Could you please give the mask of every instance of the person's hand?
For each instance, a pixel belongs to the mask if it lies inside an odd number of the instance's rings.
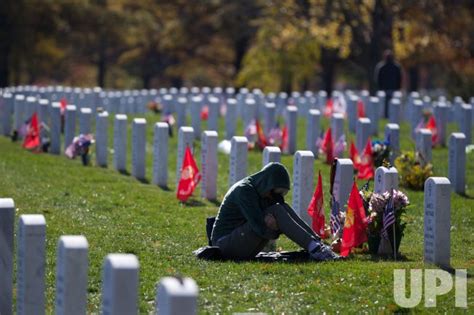
[[[277,222],[275,218],[272,214],[266,214],[264,218],[265,223],[268,228],[275,231],[279,230]]]

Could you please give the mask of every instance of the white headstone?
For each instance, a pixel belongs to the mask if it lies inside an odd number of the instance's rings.
[[[376,95],[379,101],[379,106],[378,104],[379,112],[379,118],[383,118],[387,115],[388,118],[388,113],[385,113],[385,107],[386,95],[385,91],[381,90],[380,90],[378,91],[377,91]]]
[[[97,114],[96,119],[96,134],[95,138],[96,142],[95,144],[96,150],[96,162],[98,166],[102,167],[106,167],[108,164],[108,121],[109,115],[107,111]]]
[[[146,156],[146,119],[142,118],[135,118],[132,123],[132,174],[135,178],[140,179],[145,179],[145,170],[146,162],[145,164]]]
[[[200,115],[203,101],[203,97],[199,95],[191,98],[191,124],[194,131],[194,138],[198,140],[201,134],[201,117]]]
[[[372,132],[371,121],[369,118],[360,118],[357,120],[356,131],[356,144],[357,150],[361,153],[364,149],[370,136]]]
[[[13,199],[7,198],[0,198],[0,251],[2,259],[0,265],[0,314],[5,315],[13,315],[13,301],[12,297],[13,289],[13,258],[14,236],[15,207]]]
[[[398,189],[399,181],[399,175],[397,169],[393,167],[387,168],[382,166],[377,168],[375,173],[374,190],[375,193],[382,194],[388,191],[389,193],[392,189],[396,190]]]
[[[225,118],[226,130],[226,139],[230,140],[233,136],[235,136],[237,124],[237,102],[235,99],[231,98],[227,100],[226,105],[226,114]]]
[[[137,257],[132,254],[108,254],[104,262],[103,271],[102,306],[102,314],[107,315],[129,315],[138,314],[138,296],[139,274],[139,263]]]
[[[179,183],[182,165],[182,164],[185,154],[186,147],[189,146],[189,147],[192,153],[193,151],[194,131],[192,127],[184,126],[179,129],[178,136],[178,146],[177,157],[176,166],[177,164],[176,173],[176,185]]]
[[[61,236],[58,243],[57,255],[56,294],[56,314],[61,315],[78,315],[87,313],[87,290],[88,268],[88,242],[84,236]]]
[[[43,123],[50,127],[49,118],[49,100],[45,99],[40,99],[38,103],[39,107],[38,115],[38,119],[40,124]]]
[[[448,173],[449,179],[452,184],[453,188],[456,193],[463,194],[465,193],[465,189],[466,165],[466,136],[462,133],[452,133],[449,140],[449,152]]]
[[[13,100],[13,98],[12,94],[8,93],[4,93],[4,94],[0,96],[0,101],[1,105],[0,109],[2,117],[1,121],[2,127],[2,133],[4,136],[8,136],[11,134],[12,126]]]
[[[301,219],[311,226],[311,219],[307,211],[308,206],[311,200],[314,189],[313,181],[314,169],[314,154],[310,151],[297,151],[294,156],[293,169],[293,185],[292,206]]]
[[[50,153],[58,155],[61,151],[61,114],[60,103],[54,101],[51,106],[49,115],[51,119],[50,134]]]
[[[264,112],[264,132],[267,137],[271,129],[275,127],[276,121],[276,105],[273,103],[265,103]]]
[[[346,211],[349,196],[353,183],[354,173],[354,169],[352,160],[348,159],[338,159],[337,161],[336,170],[333,187],[333,195],[336,201],[340,206],[340,211]]]
[[[65,115],[64,136],[65,144],[65,149],[71,144],[73,140],[76,135],[76,106],[74,105],[68,105],[66,106]]]
[[[460,131],[465,134],[466,140],[466,144],[469,145],[472,143],[472,106],[467,104],[462,104],[464,105],[461,105],[459,110],[461,114],[460,121]]]
[[[14,105],[13,109],[14,113],[14,126],[15,130],[19,131],[24,123],[25,122],[26,112],[25,96],[21,94],[16,94],[14,100]]]
[[[231,186],[246,176],[247,176],[247,161],[248,145],[248,141],[246,137],[234,136],[231,141],[231,145],[229,175],[229,187]]]
[[[320,111],[316,109],[310,109],[308,113],[307,119],[306,138],[306,144],[307,150],[311,151],[316,158],[318,156],[318,152],[317,141],[319,137],[321,128],[320,124],[321,116]]]
[[[46,222],[43,215],[21,215],[19,220],[18,235],[17,280],[17,314],[21,315],[32,314],[45,314],[45,271],[46,259],[45,255],[46,237]]]
[[[445,267],[450,267],[450,233],[451,229],[450,210],[450,201],[451,185],[448,179],[443,177],[431,177],[426,180],[424,188],[424,261]]]
[[[257,107],[255,99],[249,97],[245,99],[243,107],[244,119],[244,128],[247,128],[252,121],[252,120],[256,119],[257,115]]]
[[[202,176],[201,185],[201,197],[205,198],[209,200],[215,200],[217,197],[217,174],[218,170],[217,155],[218,135],[216,131],[204,131],[202,135],[201,144],[201,172]]]
[[[168,140],[169,136],[168,129],[168,124],[163,122],[159,122],[155,124],[154,130],[153,151],[153,173],[152,180],[153,184],[157,185],[161,187],[167,187],[168,173]]]
[[[394,97],[390,100],[389,109],[389,122],[393,124],[398,124],[400,123],[401,113],[401,104],[400,99]]]
[[[437,103],[437,106],[434,107],[434,114],[437,127],[437,136],[441,145],[445,146],[447,142],[446,143],[447,131],[447,126],[448,120],[449,108],[446,104],[447,103]]]
[[[339,139],[344,133],[344,117],[342,113],[334,113],[331,118],[331,124],[332,138],[334,142],[337,142]]]
[[[198,303],[197,299],[199,290],[195,281],[190,278],[182,278],[166,277],[161,279],[160,283],[157,284],[156,307],[156,315],[171,315],[188,314],[190,315],[197,314],[197,307]]]
[[[389,159],[391,164],[393,164],[397,156],[399,155],[400,151],[400,146],[399,139],[400,129],[398,125],[399,124],[397,124],[390,123],[385,126],[385,139],[388,139],[390,143],[390,152]]]
[[[356,131],[357,113],[357,105],[359,98],[358,96],[354,94],[350,94],[348,98],[347,109],[347,114],[349,129],[349,131],[354,132]]]
[[[281,151],[279,147],[275,146],[266,146],[263,151],[262,158],[262,166],[264,166],[271,162],[281,162]]]
[[[367,113],[366,113],[371,122],[372,135],[376,135],[378,134],[379,126],[378,128],[379,120],[379,107],[380,105],[378,97],[370,97],[369,100],[367,108]]]
[[[127,116],[123,114],[116,114],[114,124],[114,141],[113,139],[114,147],[114,166],[116,170],[121,171],[126,171],[127,153]]]
[[[220,105],[219,99],[215,97],[212,96],[208,98],[209,113],[207,130],[212,130],[217,131],[218,129],[218,121]]]
[[[287,152],[284,152],[290,154],[294,154],[296,150],[297,132],[297,107],[293,106],[287,106],[286,109],[286,121],[288,133],[288,145]]]
[[[431,163],[432,157],[432,134],[431,130],[423,128],[417,132],[416,139],[416,151],[421,155],[425,162],[430,163]]]
[[[176,109],[177,115],[176,124],[178,129],[183,126],[185,126],[187,125],[186,120],[186,114],[187,108],[186,110],[187,104],[187,98],[185,97],[179,97],[177,100]]]
[[[411,122],[411,130],[412,138],[415,138],[416,127],[419,125],[420,121],[422,121],[423,117],[423,102],[418,99],[413,101],[411,108],[411,118],[410,116]]]
[[[92,133],[91,132],[91,128],[92,110],[89,108],[82,108],[80,109],[79,120],[79,133],[84,135]]]

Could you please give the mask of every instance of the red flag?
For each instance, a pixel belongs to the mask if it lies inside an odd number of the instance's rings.
[[[285,125],[282,130],[282,137],[280,149],[284,152],[286,152],[288,149],[288,129],[286,125]]]
[[[360,159],[359,167],[358,172],[358,179],[366,179],[364,180],[372,179],[374,176],[374,166],[372,152],[372,147],[370,138],[369,138]]]
[[[323,205],[323,196],[322,179],[321,174],[319,171],[318,182],[316,188],[307,210],[312,219],[312,230],[322,238],[326,238],[325,227],[325,217]]]
[[[27,149],[34,149],[40,146],[40,132],[37,114],[35,111],[27,127],[27,130],[25,138],[24,137],[23,147]]]
[[[265,137],[264,133],[261,127],[258,118],[256,121],[256,131],[258,138],[257,142],[260,148],[263,149],[267,146],[267,141]]]
[[[351,249],[367,241],[367,221],[363,204],[359,191],[355,182],[354,181],[351,193],[349,197],[343,231],[341,247],[341,256],[345,257],[349,255],[351,251]]]
[[[207,120],[209,116],[209,107],[206,105],[202,107],[200,114],[201,120]]]
[[[334,158],[334,144],[332,139],[332,135],[331,128],[330,129],[329,127],[324,136],[321,146],[323,152],[326,153],[326,162],[327,164],[331,164]]]
[[[357,102],[357,116],[358,118],[362,118],[366,117],[365,110],[365,106],[362,100],[359,99]]]
[[[432,133],[432,146],[435,146],[437,143],[438,145],[438,130],[437,126],[436,121],[433,115],[431,115],[428,121],[425,126],[425,128],[429,129]]]
[[[327,117],[331,117],[334,109],[334,105],[333,100],[332,98],[329,98],[326,103],[326,105],[324,111],[324,115]]]
[[[359,153],[356,147],[352,141],[351,144],[349,152],[350,158],[353,162],[354,166],[354,168],[358,170],[359,169],[360,161],[361,161]]]
[[[201,175],[191,152],[189,146],[187,146],[185,152],[181,170],[181,177],[178,184],[177,193],[177,198],[181,201],[185,202],[191,195],[201,179]]]
[[[63,97],[60,101],[60,110],[61,114],[65,114],[64,113],[66,109],[67,104],[67,100],[64,98]]]

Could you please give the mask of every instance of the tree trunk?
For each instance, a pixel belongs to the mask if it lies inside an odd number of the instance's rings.
[[[322,88],[326,91],[328,96],[330,96],[333,90],[334,79],[335,75],[335,71],[336,57],[335,52],[325,48],[321,48],[321,64],[322,70],[321,74]]]
[[[101,40],[101,43],[99,43],[99,52],[97,67],[97,85],[100,87],[105,87],[105,83],[107,67],[106,46],[105,42]]]
[[[409,91],[417,91],[418,89],[418,82],[419,74],[418,76],[419,69],[417,65],[414,65],[408,69],[409,85]]]
[[[10,81],[9,80],[10,76],[9,65],[9,60],[10,50],[7,44],[7,47],[3,48],[0,49],[0,87],[4,87],[9,86]]]

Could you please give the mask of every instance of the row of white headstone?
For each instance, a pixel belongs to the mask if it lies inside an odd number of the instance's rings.
[[[17,247],[16,300],[16,313],[20,315],[27,314],[45,314],[45,295],[46,249],[46,221],[43,215],[20,215],[18,229]],[[86,237],[79,235],[66,235],[59,238],[57,249],[55,313],[68,315],[81,314],[87,314],[88,257],[89,245]],[[138,314],[139,260],[134,254],[108,254],[104,260],[102,278],[102,297],[101,314],[125,315]],[[12,199],[0,199],[0,255],[2,259],[0,266],[0,315],[13,315],[13,273],[15,205]],[[198,286],[192,278],[183,278],[165,277],[157,284],[156,299],[156,314],[197,314],[197,308]]]

